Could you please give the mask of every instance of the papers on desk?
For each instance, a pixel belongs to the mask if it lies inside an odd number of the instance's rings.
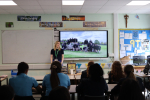
[[[4,78],[9,76],[8,75],[1,75],[0,78]]]

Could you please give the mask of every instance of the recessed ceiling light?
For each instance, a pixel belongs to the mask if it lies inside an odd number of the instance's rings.
[[[131,2],[126,5],[146,5],[150,3],[150,1],[131,1]]]
[[[0,0],[0,5],[6,6],[9,5],[17,5],[14,1],[10,0]]]
[[[62,5],[83,5],[84,1],[85,0],[62,0]]]

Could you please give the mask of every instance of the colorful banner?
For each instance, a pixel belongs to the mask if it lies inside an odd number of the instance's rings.
[[[101,67],[104,68],[105,64],[106,63],[101,63]]]
[[[106,21],[101,21],[99,22],[83,22],[83,27],[106,27]]]
[[[14,26],[13,22],[6,22],[5,24],[6,28],[10,28],[14,27]]]
[[[17,16],[17,21],[41,21],[41,16]]]
[[[69,15],[69,19],[67,16],[63,15],[62,16],[62,21],[85,21],[85,16],[83,15]]]
[[[63,27],[63,23],[61,22],[39,22],[39,27]]]

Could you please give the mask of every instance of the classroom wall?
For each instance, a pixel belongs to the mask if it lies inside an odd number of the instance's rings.
[[[39,28],[39,22],[18,22],[17,19],[17,15],[0,15],[0,35],[1,33],[1,30],[21,30],[44,29],[46,28]],[[114,26],[113,14],[86,14],[85,17],[85,21],[106,21],[106,27],[104,28],[97,28],[100,30],[108,30],[108,53],[113,53],[114,47],[113,43],[114,39],[113,32]],[[136,14],[127,14],[129,15],[128,24],[128,29],[138,29],[143,28],[141,29],[150,28],[150,14],[138,14],[139,15],[139,19],[135,18],[135,16]],[[62,30],[68,28],[83,28],[83,24],[82,21],[77,22],[73,21],[64,21],[63,23],[64,27],[62,28],[58,28],[56,29]],[[61,14],[57,14],[59,15],[41,15],[43,23],[44,21],[51,22],[57,22],[62,21],[61,18]],[[29,76],[37,76],[44,75],[50,72],[48,71],[50,70],[29,70]],[[118,14],[118,29],[126,29],[125,26],[125,22],[124,15],[126,14]],[[5,28],[5,22],[14,22],[14,28]],[[2,64],[2,50],[1,39],[1,35],[0,36],[0,66],[5,64]],[[0,71],[0,75],[7,74],[10,78],[11,76],[11,75],[10,71]],[[111,61],[110,60],[109,58],[107,59],[101,59],[95,62],[102,62],[106,63]],[[77,62],[84,63],[89,61],[75,61],[73,62]],[[104,69],[104,72],[106,73],[111,69]],[[5,84],[4,81],[3,84]],[[84,15],[83,13],[82,15]],[[32,14],[31,16],[33,16]],[[65,63],[67,63],[66,61]],[[83,68],[82,70],[84,70]]]
[[[124,16],[125,14],[120,14],[118,15],[119,23],[118,28],[120,29],[150,29],[150,14],[126,14],[128,15],[129,15],[128,21],[127,28],[125,26],[125,21]],[[138,15],[139,17],[139,19],[138,19],[134,16]]]

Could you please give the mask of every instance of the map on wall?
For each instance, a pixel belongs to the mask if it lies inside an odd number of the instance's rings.
[[[150,55],[150,42],[149,44],[150,40],[150,29],[148,30],[140,30],[136,29],[138,30],[119,30],[119,42],[120,58],[121,58],[125,56],[131,55],[130,56],[130,58],[133,59],[133,56],[143,56],[147,57],[147,55]]]

